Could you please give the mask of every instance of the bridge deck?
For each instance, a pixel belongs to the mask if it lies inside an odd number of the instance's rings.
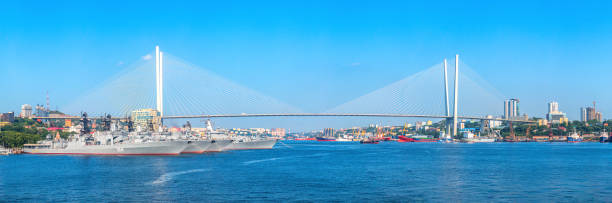
[[[228,114],[206,115],[193,115],[171,116],[163,116],[162,119],[177,119],[200,118],[221,118],[244,117],[376,117],[419,118],[437,118],[442,119],[453,118],[452,116],[428,115],[406,114],[358,114],[352,113],[348,114],[328,113],[289,113],[287,114]],[[459,119],[478,120],[486,120],[503,121],[520,122],[533,123],[537,121],[519,120],[506,119],[496,118],[490,118],[474,116],[458,116]],[[81,119],[81,117],[33,117],[33,119]],[[117,120],[128,119],[123,117],[113,117],[112,120]],[[89,119],[95,120],[96,119],[101,119],[97,117],[90,117]]]
[[[164,116],[163,119],[170,119],[193,118],[220,118],[243,117],[393,117],[424,118],[441,118],[439,119],[454,118],[451,116],[429,115],[407,114],[360,114],[350,113],[346,114],[330,113],[290,113],[288,114],[232,114],[210,115],[201,115],[179,116]],[[458,116],[459,119],[478,120],[490,120],[501,121],[522,122],[526,122],[530,123],[537,121],[519,120],[506,119],[496,118],[491,118],[472,116]]]

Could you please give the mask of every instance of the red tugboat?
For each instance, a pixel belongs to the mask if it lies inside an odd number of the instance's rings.
[[[400,135],[398,137],[398,142],[414,142],[414,139],[412,138]]]

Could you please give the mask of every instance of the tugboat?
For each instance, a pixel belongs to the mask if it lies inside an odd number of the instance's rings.
[[[392,141],[391,137],[384,137],[382,138],[378,139],[381,141]]]
[[[414,139],[412,138],[400,135],[398,137],[398,142],[414,142]]]
[[[603,132],[600,133],[600,137],[599,141],[602,143],[609,142],[609,137],[608,133],[604,130],[606,129],[604,128]]]
[[[567,142],[573,143],[582,142],[583,140],[581,136],[577,133],[576,132],[574,128],[574,132],[569,136],[567,136]]]
[[[451,137],[449,136],[451,135],[446,135],[446,133],[442,131],[439,136],[440,137],[439,142],[446,143],[451,143],[453,141]]]

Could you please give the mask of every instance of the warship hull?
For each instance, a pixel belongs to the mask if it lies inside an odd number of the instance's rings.
[[[277,141],[273,139],[274,140],[262,140],[242,141],[233,141],[227,148],[227,150],[238,150],[259,149],[272,149],[276,143]]]
[[[209,152],[220,152],[226,150],[226,149],[232,142],[232,140],[212,140],[210,145],[211,146],[204,151]]]
[[[211,147],[212,143],[211,141],[205,140],[198,140],[196,141],[188,141],[188,145],[187,146],[182,152],[182,153],[189,154],[200,154],[205,152]]]
[[[188,145],[184,142],[180,142],[156,142],[136,143],[132,143],[108,145],[90,145],[70,146],[63,148],[24,148],[24,153],[29,154],[47,154],[51,155],[55,154],[60,155],[179,155]]]

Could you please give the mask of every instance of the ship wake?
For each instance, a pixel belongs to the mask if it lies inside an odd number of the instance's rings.
[[[289,158],[291,157],[275,157],[277,158],[272,158],[256,160],[249,161],[243,162],[243,165],[248,165],[261,162],[271,161],[283,159]]]
[[[264,159],[255,160],[247,161],[243,162],[243,165],[249,165],[262,162],[273,161],[285,159],[305,158],[309,157],[313,157],[324,156],[328,154],[329,153],[316,153],[316,154],[301,156],[293,156],[279,157]]]
[[[193,173],[204,172],[212,170],[210,169],[193,169],[191,170],[187,170],[183,171],[173,172],[166,173],[162,175],[154,181],[149,183],[151,185],[157,185],[162,184],[171,180],[175,177],[181,175],[183,175]]]

